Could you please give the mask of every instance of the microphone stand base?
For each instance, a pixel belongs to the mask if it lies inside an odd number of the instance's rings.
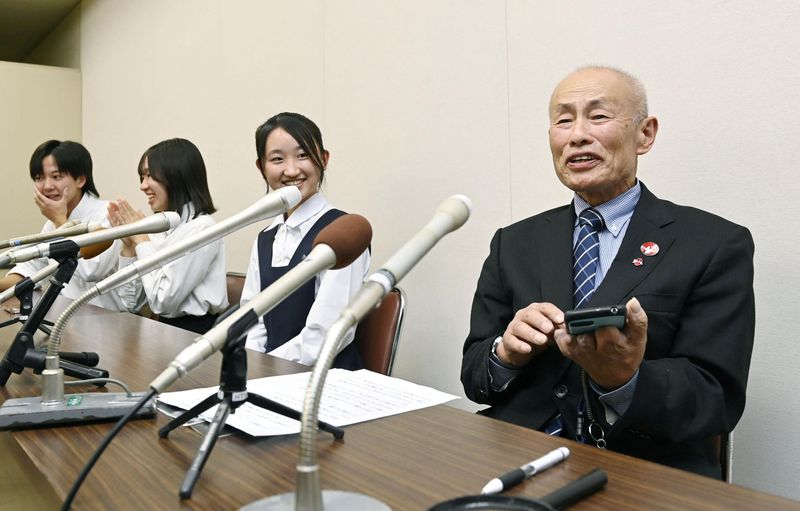
[[[391,511],[391,508],[382,502],[369,496],[353,492],[329,490],[323,490],[322,495],[323,507],[324,511]],[[241,507],[239,511],[259,511],[263,510],[278,511],[295,511],[295,505],[296,493],[292,492],[274,496],[256,501]]]
[[[41,396],[25,398],[7,399],[0,408],[0,430],[13,430],[61,424],[107,421],[117,419],[128,413],[137,403],[145,393],[132,393],[130,397],[125,393],[101,393],[67,394],[64,402],[55,404],[43,404]],[[150,399],[137,413],[133,418],[148,418],[154,416],[156,412],[155,399]]]

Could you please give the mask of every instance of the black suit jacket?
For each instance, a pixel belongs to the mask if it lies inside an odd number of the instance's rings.
[[[588,305],[611,305],[637,297],[648,316],[648,340],[634,395],[627,412],[605,433],[609,449],[718,478],[721,470],[711,437],[731,431],[742,415],[754,334],[753,243],[749,230],[712,214],[658,199],[642,185],[642,194],[617,255]],[[534,216],[497,231],[492,240],[490,253],[483,266],[472,307],[470,332],[464,347],[462,382],[468,398],[491,406],[482,414],[540,430],[558,411],[564,416],[569,434],[574,438],[577,408],[581,398],[580,368],[552,346],[532,360],[503,392],[491,391],[487,363],[493,340],[503,333],[516,312],[534,302],[551,302],[564,311],[572,308],[572,244],[575,216],[572,204]],[[660,249],[656,256],[644,257],[640,248],[644,242],[656,242]],[[642,266],[632,264],[635,258],[642,258]]]

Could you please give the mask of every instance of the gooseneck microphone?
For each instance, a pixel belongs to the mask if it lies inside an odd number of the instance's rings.
[[[129,224],[109,228],[72,237],[9,251],[0,257],[0,268],[42,257],[58,258],[59,257],[73,255],[81,248],[135,235],[162,232],[175,227],[180,221],[180,215],[174,212],[165,212],[156,214]]]
[[[346,510],[357,509],[367,511],[390,509],[385,504],[371,497],[353,492],[320,490],[319,465],[316,454],[317,420],[321,396],[326,376],[338,351],[339,344],[349,329],[355,326],[363,317],[380,303],[385,295],[412,269],[442,237],[462,226],[470,216],[472,206],[469,198],[463,195],[455,195],[442,202],[431,220],[376,272],[370,276],[330,328],[310,377],[305,395],[301,426],[299,460],[297,466],[297,486],[295,492],[278,495],[249,504],[241,509],[249,511],[261,509],[280,510],[293,510],[298,509],[316,511],[329,510]]]
[[[101,229],[102,225],[96,222],[87,222],[79,223],[71,222],[69,225],[65,224],[54,230],[0,241],[0,249],[10,247],[19,247],[23,245],[45,241],[56,238],[69,237],[95,231]]]
[[[185,375],[204,360],[223,347],[227,341],[234,340],[258,323],[260,317],[267,313],[306,282],[320,272],[327,269],[338,269],[349,265],[362,253],[367,249],[371,241],[372,231],[368,221],[359,215],[347,214],[338,218],[322,229],[315,239],[313,248],[303,260],[272,284],[263,290],[244,306],[226,318],[206,333],[196,338],[194,342],[180,353],[169,365],[149,386],[160,394],[179,378]]]

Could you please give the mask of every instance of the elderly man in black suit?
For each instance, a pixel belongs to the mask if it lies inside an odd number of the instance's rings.
[[[462,382],[469,399],[490,405],[481,414],[716,478],[722,476],[714,438],[732,430],[742,415],[754,334],[753,243],[749,230],[712,214],[656,198],[636,177],[638,156],[650,151],[658,130],[658,119],[648,115],[645,90],[639,81],[625,72],[605,67],[585,67],[560,81],[551,98],[549,139],[556,173],[561,182],[575,193],[573,202],[497,230],[478,282],[472,308],[470,332],[463,349]],[[566,332],[564,310],[624,303],[628,305],[625,327],[606,326],[574,337]]]

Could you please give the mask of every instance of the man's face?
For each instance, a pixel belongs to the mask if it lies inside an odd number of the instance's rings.
[[[619,195],[634,185],[638,155],[648,152],[654,140],[657,121],[651,117],[637,122],[631,87],[625,79],[613,71],[602,69],[585,69],[568,76],[556,88],[550,102],[550,117],[549,140],[555,169],[560,181],[592,205],[601,204]]]
[[[77,206],[82,196],[82,188],[85,184],[86,179],[84,175],[76,179],[68,173],[60,170],[57,163],[51,154],[42,159],[42,173],[35,177],[34,183],[39,192],[49,199],[55,201],[66,200],[67,209],[69,213]]]

